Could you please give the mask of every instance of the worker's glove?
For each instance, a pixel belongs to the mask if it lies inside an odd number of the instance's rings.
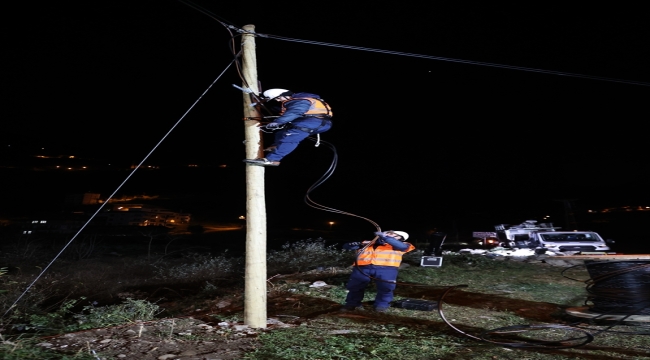
[[[282,125],[276,122],[272,122],[265,125],[267,126],[264,126],[268,129],[277,129]]]
[[[350,243],[345,243],[342,245],[342,249],[347,250],[356,250],[362,247],[362,243],[360,242],[352,242]]]
[[[385,232],[381,232],[377,231],[379,232],[374,232],[374,235],[381,237],[385,237],[386,235],[386,233]]]

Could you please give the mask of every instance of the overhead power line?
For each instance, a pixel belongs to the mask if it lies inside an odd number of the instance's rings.
[[[502,64],[452,58],[420,54],[379,49],[364,47],[331,43],[309,40],[297,39],[262,33],[255,33],[254,36],[284,41],[323,46],[378,53],[434,60],[489,67],[538,73],[551,75],[562,76],[594,80],[644,86],[650,86],[650,83],[646,82],[606,77],[588,75],[575,73],[525,67]],[[230,30],[235,30],[240,33],[245,33],[246,31],[221,19],[215,14],[189,0],[178,0],[182,3],[191,7],[217,21]]]
[[[340,48],[354,50],[418,58],[474,65],[538,73],[587,79],[594,80],[620,83],[645,86],[650,86],[650,83],[645,82],[605,77],[595,76],[575,73],[516,66],[502,64],[452,58],[428,55],[395,51],[356,46],[338,44],[308,40],[291,38],[261,33],[256,33],[256,36],[277,40],[307,44]]]

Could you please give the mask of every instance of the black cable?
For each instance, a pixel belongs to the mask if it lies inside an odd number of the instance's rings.
[[[187,6],[196,10],[213,19],[217,21],[227,28],[231,29],[238,30],[238,27],[234,26],[231,22],[215,14],[203,7],[191,1],[187,0],[177,0]]]
[[[304,198],[305,203],[309,206],[320,210],[356,217],[370,222],[378,231],[381,231],[381,227],[374,221],[368,218],[348,212],[325,206],[316,202],[311,199],[310,194],[317,188],[330,178],[335,170],[338,163],[338,154],[334,145],[326,141],[320,141],[332,150],[333,156],[332,162],[327,170],[307,191]],[[312,137],[308,137],[308,139],[315,142],[318,140]]]
[[[450,323],[444,315],[443,308],[443,302],[446,295],[454,289],[462,287],[467,287],[467,285],[458,285],[449,287],[445,290],[439,299],[438,304],[438,312],[441,318],[450,328],[463,335],[476,340],[507,347],[515,348],[538,349],[564,349],[580,347],[594,341],[594,336],[586,329],[571,325],[550,324],[518,325],[488,330],[484,331],[480,337],[469,334],[459,329]],[[310,194],[331,177],[338,163],[338,154],[334,145],[326,141],[320,141],[331,149],[333,154],[333,158],[329,167],[326,171],[307,191],[304,198],[305,203],[309,206],[320,210],[347,215],[360,218],[371,222],[380,232],[381,230],[377,223],[367,218],[354,214],[333,208],[317,203],[311,199]],[[570,330],[576,332],[583,333],[583,336],[565,338],[567,339],[553,340],[522,339],[517,341],[499,341],[490,339],[487,337],[498,335],[534,331],[548,330],[553,329]],[[373,280],[393,283],[412,287],[425,286],[429,287],[431,285],[421,285],[402,283],[395,281],[389,281],[372,277],[361,270],[357,262],[360,253],[369,246],[372,246],[379,237],[375,237],[374,239],[358,250],[354,263],[355,268],[362,274]],[[312,141],[318,141],[312,137],[307,137]]]
[[[326,141],[319,141],[327,146],[332,150],[333,158],[329,167],[323,175],[311,186],[310,186],[305,195],[304,200],[307,205],[316,209],[355,217],[368,221],[380,232],[381,228],[378,223],[368,218],[348,212],[325,206],[316,202],[311,199],[310,194],[317,188],[330,178],[336,168],[338,161],[338,154],[334,145]],[[413,287],[430,287],[430,285],[420,285],[380,279],[370,276],[361,270],[357,262],[361,253],[370,246],[373,246],[379,237],[375,236],[375,237],[358,250],[354,261],[354,265],[362,274],[375,281],[388,282],[397,285],[401,285]],[[309,136],[307,139],[315,142],[319,140]]]
[[[465,64],[482,66],[539,73],[553,75],[587,79],[594,80],[620,83],[645,86],[650,86],[650,83],[646,82],[620,79],[596,76],[550,70],[541,69],[484,62],[427,55],[403,52],[386,50],[346,45],[299,39],[283,37],[269,34],[256,33],[257,36],[271,39],[315,45],[326,46],[347,49],[410,57],[442,61]]]
[[[330,43],[317,41],[299,39],[261,33],[253,33],[254,36],[284,41],[323,46],[378,53],[410,57],[442,61],[465,64],[482,66],[522,71],[546,74],[551,75],[572,77],[593,80],[619,83],[644,86],[650,86],[650,83],[638,81],[596,76],[567,72],[501,64],[460,59],[396,51]],[[228,29],[234,29],[240,32],[247,32],[230,24],[226,24],[226,21],[220,19],[214,14],[188,0],[178,0],[181,2],[201,12],[219,22]]]
[[[511,348],[542,349],[562,349],[580,347],[594,340],[594,336],[584,329],[569,325],[549,324],[523,325],[518,325],[488,330],[483,331],[482,335],[479,337],[469,334],[459,329],[450,323],[444,315],[442,303],[447,294],[456,288],[467,287],[467,285],[456,285],[448,288],[440,297],[438,301],[438,313],[442,320],[451,328],[457,332],[465,336],[473,339]],[[501,341],[491,340],[486,337],[491,335],[515,333],[537,330],[543,330],[545,329],[564,329],[584,333],[584,336],[578,337],[573,337],[566,339],[549,341],[532,339],[523,339],[516,341]]]
[[[565,275],[565,271],[578,267],[585,267],[589,270],[587,265],[575,265],[564,269],[561,274],[568,279],[585,283],[588,295],[585,304],[592,303],[591,311],[602,314],[596,318],[614,314],[631,316],[635,314],[646,315],[650,314],[650,275],[650,263],[624,267],[629,261],[588,262],[589,265],[598,265],[611,267],[615,269],[599,270],[592,268],[590,278],[586,280],[575,279]]]
[[[177,0],[187,6],[200,12],[218,22],[227,29],[230,35],[230,39],[228,40],[230,53],[231,52],[235,59],[235,63],[238,76],[241,80],[244,86],[248,89],[250,89],[250,85],[242,74],[242,66],[239,60],[240,51],[236,51],[235,38],[243,34],[248,32],[236,26],[232,25],[232,23],[222,18],[208,10],[188,0]],[[270,114],[270,111],[264,107],[258,94],[250,93],[256,100],[256,102]],[[233,34],[232,30],[238,31],[238,34]]]
[[[644,264],[611,271],[607,271],[593,276],[586,280],[577,279],[570,277],[565,274],[566,271],[579,267],[587,268],[586,264],[578,264],[564,269],[561,273],[563,277],[571,280],[583,282],[587,284],[586,288],[588,295],[585,301],[585,305],[592,303],[590,310],[594,312],[594,316],[589,319],[591,324],[597,321],[605,320],[612,323],[604,329],[600,329],[595,335],[605,332],[610,333],[626,333],[640,335],[650,335],[650,332],[628,332],[613,330],[615,327],[624,323],[632,316],[650,308],[650,293],[647,281],[638,281],[637,278],[627,279],[618,277],[640,270],[647,270],[650,266],[650,264]],[[638,290],[637,283],[644,283],[646,291],[638,292],[629,292],[630,289]],[[594,263],[592,264],[607,264],[616,266],[624,261],[610,261]],[[604,288],[600,288],[598,283],[609,281]],[[626,291],[618,290],[621,286],[626,286]],[[617,319],[613,319],[612,316],[621,316]],[[609,288],[612,286],[616,286],[616,288]],[[626,304],[621,304],[622,300]],[[574,326],[579,326],[577,322]]]

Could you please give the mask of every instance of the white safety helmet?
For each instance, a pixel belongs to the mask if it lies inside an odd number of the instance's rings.
[[[283,94],[287,93],[291,94],[292,93],[290,90],[275,88],[274,89],[270,89],[263,92],[263,95],[266,99],[271,100],[278,97],[283,95]]]
[[[409,234],[405,232],[401,231],[393,231],[391,230],[390,232],[394,233],[401,236],[403,241],[405,241],[409,238]]]

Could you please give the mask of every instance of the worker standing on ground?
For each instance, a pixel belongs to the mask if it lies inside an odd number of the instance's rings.
[[[279,166],[281,159],[293,151],[301,141],[311,135],[323,133],[331,128],[332,111],[329,105],[316,94],[304,92],[294,93],[285,89],[269,89],[263,93],[264,100],[271,109],[275,106],[279,116],[273,122],[266,124],[264,128],[278,130],[275,134],[274,143],[264,151],[269,151],[265,158],[243,160],[248,164],[264,166]]]
[[[354,310],[361,307],[361,303],[364,297],[365,289],[372,279],[375,279],[377,291],[373,307],[375,311],[383,312],[388,309],[393,298],[393,292],[396,286],[396,281],[403,254],[415,250],[414,246],[406,241],[409,236],[407,232],[390,230],[385,232],[374,232],[377,237],[374,243],[370,241],[347,243],[343,245],[343,249],[357,250],[357,258],[351,275],[346,287],[349,290],[343,310]]]

